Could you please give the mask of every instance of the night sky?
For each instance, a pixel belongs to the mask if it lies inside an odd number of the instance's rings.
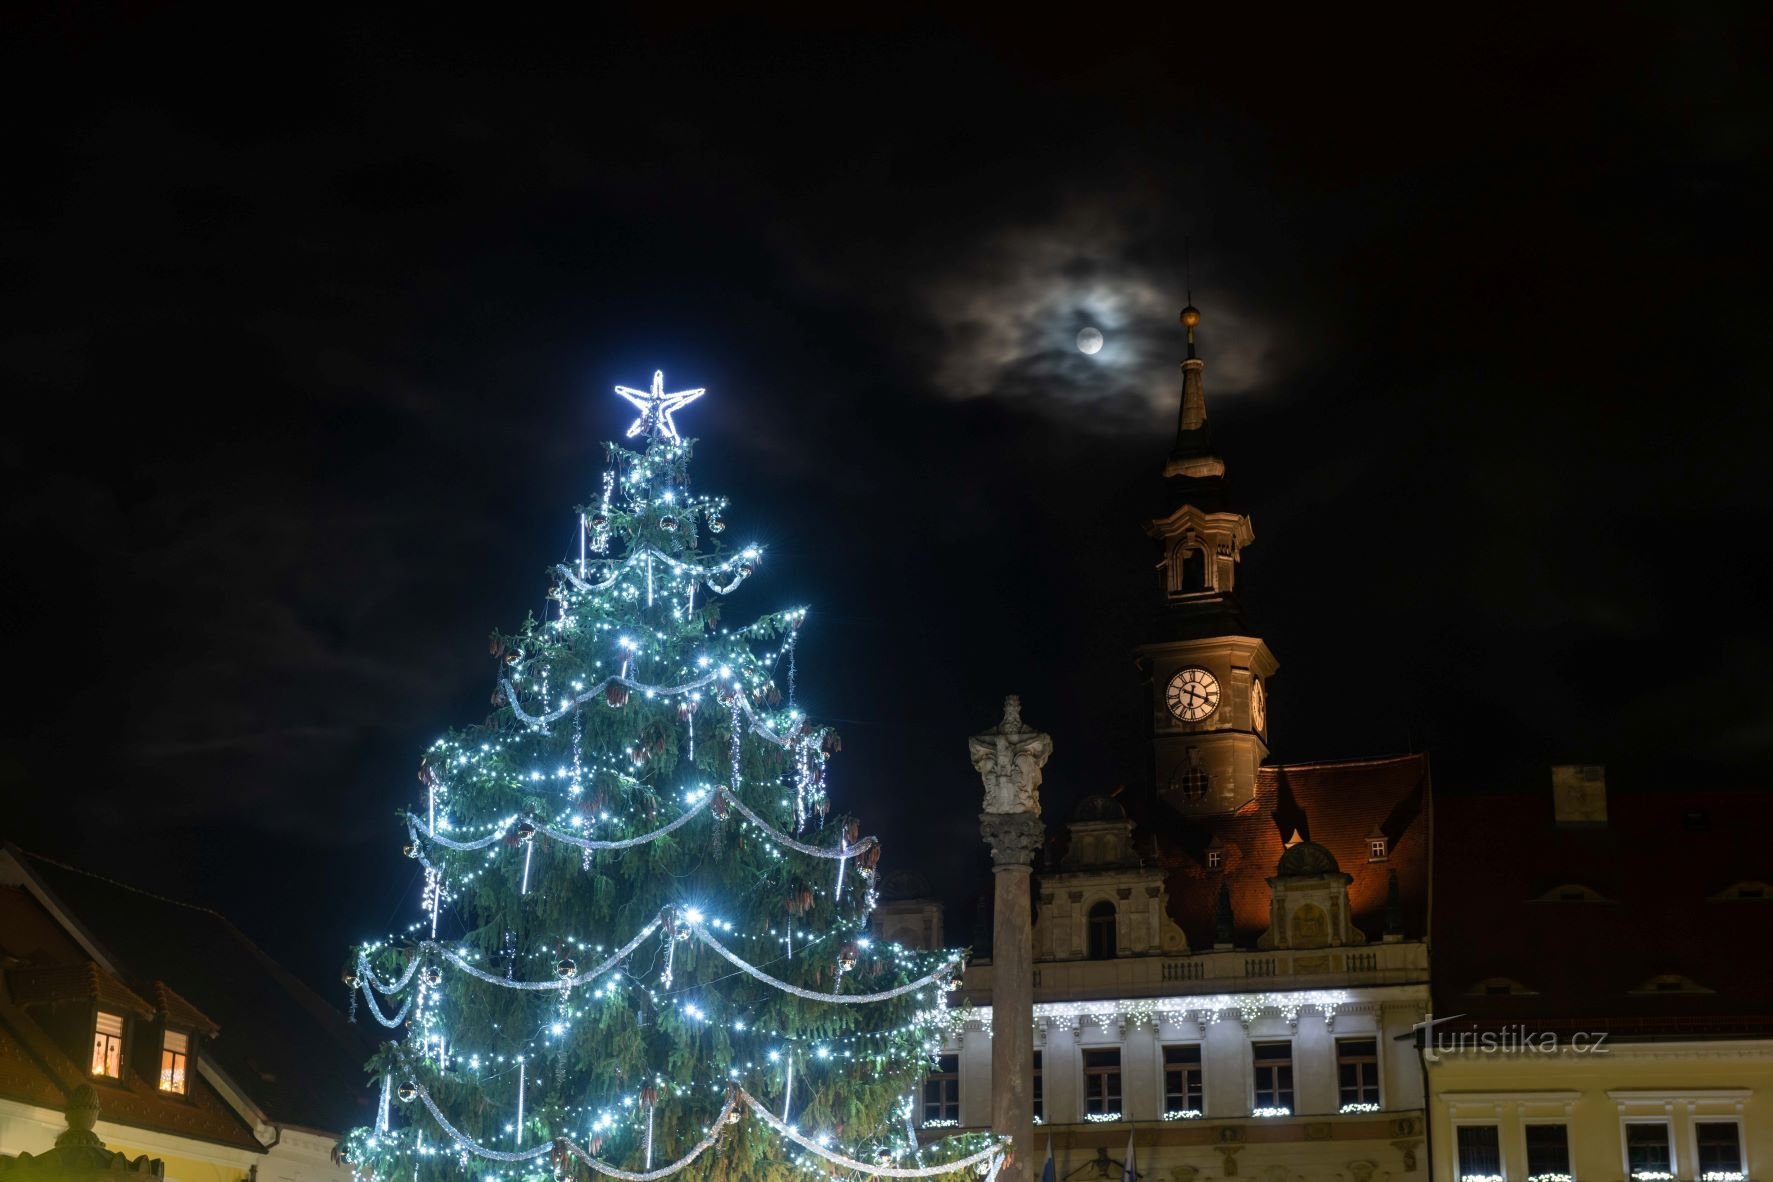
[[[1767,785],[1773,746],[1767,175],[1773,108],[1765,6],[1564,23],[1482,6],[1462,25],[1427,26],[1423,8],[1372,17],[1267,13],[1241,27],[1176,6],[1162,22],[1092,10],[955,24],[877,9],[845,26],[684,13],[661,23],[367,16],[134,5],[11,9],[0,55],[7,100],[0,210],[5,596],[12,688],[0,749],[1,837],[221,910],[332,996],[345,944],[414,917],[417,897],[393,812],[417,796],[417,757],[432,737],[487,713],[487,633],[536,612],[611,438],[631,420],[613,384],[710,388],[678,421],[698,440],[697,485],[732,497],[731,537],[769,547],[732,618],[806,603],[799,698],[845,734],[833,795],[886,840],[886,868],[922,868],[950,900],[951,937],[966,940],[986,864],[965,737],[995,722],[1006,691],[1056,740],[1043,794],[1053,822],[1082,794],[1137,782],[1141,699],[1132,658],[1158,557],[1142,534],[1174,425],[1189,269],[1214,431],[1256,535],[1239,576],[1253,625],[1281,659],[1270,719],[1277,759],[1431,752],[1440,792],[1546,791],[1548,762],[1606,762],[1613,789]],[[1086,324],[1108,337],[1094,358],[1072,344]]]

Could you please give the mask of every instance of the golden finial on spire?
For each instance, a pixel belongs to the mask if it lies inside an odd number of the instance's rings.
[[[1190,359],[1195,357],[1195,338],[1194,331],[1201,319],[1199,311],[1190,303],[1181,312],[1179,318],[1186,331],[1188,348],[1187,355]]]

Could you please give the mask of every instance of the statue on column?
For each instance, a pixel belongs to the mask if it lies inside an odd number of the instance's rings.
[[[973,766],[982,776],[985,793],[984,809],[988,813],[1040,813],[1038,792],[1044,766],[1053,751],[1050,735],[1034,730],[1022,721],[1020,696],[1010,695],[1005,698],[1003,718],[996,727],[971,738],[969,744]]]

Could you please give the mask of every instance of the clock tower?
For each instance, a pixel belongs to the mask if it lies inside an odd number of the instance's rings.
[[[1208,427],[1203,381],[1204,362],[1196,355],[1195,330],[1201,315],[1190,305],[1180,314],[1187,338],[1176,443],[1164,468],[1163,514],[1148,523],[1148,533],[1161,544],[1160,605],[1150,641],[1137,650],[1150,680],[1154,785],[1159,796],[1185,815],[1231,814],[1257,796],[1257,768],[1268,756],[1267,682],[1279,665],[1262,639],[1251,634],[1236,593],[1242,550],[1254,540],[1250,518],[1231,507],[1224,465],[1213,444]]]

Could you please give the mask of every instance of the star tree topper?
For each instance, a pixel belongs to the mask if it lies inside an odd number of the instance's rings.
[[[644,391],[624,386],[615,386],[615,392],[633,405],[641,413],[627,431],[629,439],[644,433],[674,441],[679,439],[672,417],[673,413],[699,398],[707,391],[703,388],[671,393],[665,393],[662,369],[654,373],[651,391]]]

